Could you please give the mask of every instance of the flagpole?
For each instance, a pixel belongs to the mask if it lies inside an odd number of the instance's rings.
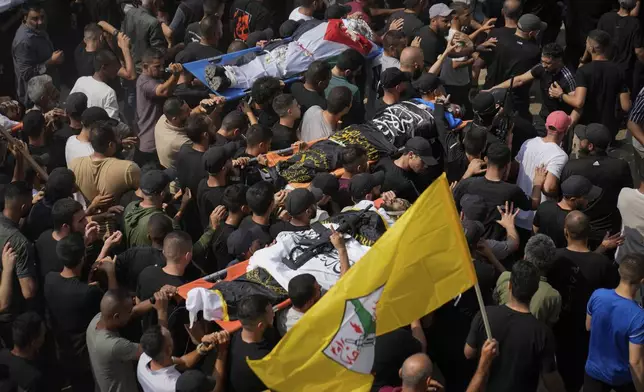
[[[488,341],[489,340],[492,339],[491,327],[490,326],[484,303],[478,282],[478,280],[474,286],[475,291],[480,309],[481,314]]]

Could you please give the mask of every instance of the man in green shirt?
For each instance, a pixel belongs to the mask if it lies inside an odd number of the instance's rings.
[[[537,234],[531,238],[527,243],[525,249],[524,259],[535,265],[540,271],[540,280],[537,292],[535,293],[530,302],[530,312],[539,320],[551,327],[556,323],[559,318],[562,303],[561,296],[547,281],[546,276],[555,261],[555,245],[551,238],[543,234]],[[501,274],[497,281],[496,287],[494,291],[494,297],[500,306],[508,303],[510,296],[508,284],[510,280],[510,272],[506,271]]]
[[[362,123],[364,116],[364,106],[359,88],[355,83],[355,79],[361,72],[365,63],[364,56],[354,49],[347,49],[338,56],[336,65],[332,70],[332,77],[325,91],[325,95],[328,100],[331,90],[335,87],[340,86],[344,86],[350,89],[353,95],[353,99],[351,108],[349,112],[343,119],[343,126]]]

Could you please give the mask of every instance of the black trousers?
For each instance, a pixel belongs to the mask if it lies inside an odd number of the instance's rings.
[[[585,373],[584,380],[583,392],[610,392],[613,390],[616,392],[636,392],[633,382],[628,384],[619,386],[612,386],[600,381],[593,378]]]

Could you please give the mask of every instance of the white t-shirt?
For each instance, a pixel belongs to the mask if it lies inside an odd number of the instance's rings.
[[[78,140],[76,136],[70,136],[66,143],[65,150],[66,165],[69,167],[70,162],[77,158],[88,156],[92,155],[94,151],[91,143]]]
[[[85,76],[79,78],[70,92],[70,94],[76,92],[83,92],[87,97],[87,107],[100,107],[104,109],[111,118],[119,120],[119,108],[115,92],[110,86],[103,82],[94,79],[93,76]]]
[[[624,256],[635,253],[644,254],[644,195],[638,189],[628,188],[623,188],[620,192],[618,198],[617,207],[622,217],[622,234],[625,238],[624,243],[618,249],[616,259],[619,263]]]
[[[175,367],[174,365],[154,371],[150,369],[149,365],[151,361],[151,357],[144,353],[142,353],[137,364],[137,379],[144,392],[175,392],[176,388],[176,383],[181,374]]]
[[[534,173],[536,168],[541,165],[545,165],[548,172],[559,178],[562,170],[568,160],[568,156],[557,143],[548,142],[544,142],[541,136],[525,141],[517,155],[516,160],[520,165],[517,181],[517,185],[521,188],[526,195],[532,195]],[[534,211],[526,211],[520,210],[515,222],[517,226],[527,230],[532,230],[532,226],[534,215]],[[546,197],[542,193],[541,202],[545,201]]]
[[[306,21],[314,19],[312,16],[308,16],[301,13],[300,14],[299,8],[301,7],[297,7],[290,13],[289,18],[291,20],[297,21],[301,20]]]

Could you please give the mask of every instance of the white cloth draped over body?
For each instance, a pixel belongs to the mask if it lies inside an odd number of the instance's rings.
[[[347,45],[331,41],[325,39],[328,22],[324,22],[304,33],[297,39],[285,45],[280,46],[258,57],[246,64],[239,66],[224,66],[226,76],[231,82],[231,88],[238,88],[249,89],[257,78],[265,76],[272,76],[281,79],[304,72],[308,69],[313,61],[329,59],[338,55],[347,49]],[[353,23],[343,20],[344,25],[350,30]],[[372,52],[379,50],[378,45],[372,44]]]

